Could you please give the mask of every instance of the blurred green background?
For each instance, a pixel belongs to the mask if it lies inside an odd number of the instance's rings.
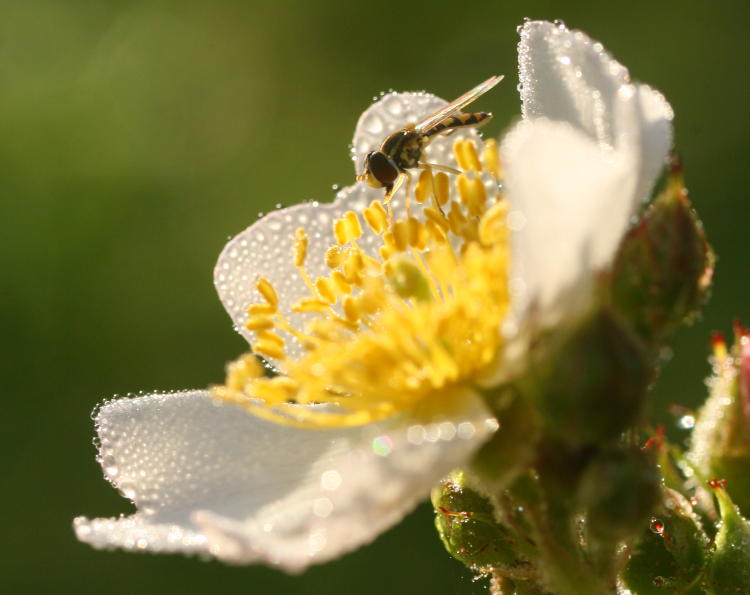
[[[214,294],[210,272],[224,241],[275,205],[332,197],[331,184],[353,182],[347,147],[358,115],[381,89],[427,89],[451,99],[494,72],[509,74],[509,80],[481,101],[497,116],[489,132],[496,135],[517,116],[515,29],[524,17],[560,19],[600,40],[640,79],[662,90],[676,109],[676,141],[685,161],[690,192],[720,257],[713,297],[701,322],[681,332],[656,390],[653,420],[669,420],[663,409],[672,400],[696,405],[703,395],[709,330],[728,329],[733,315],[750,321],[747,232],[750,210],[747,197],[750,50],[747,2],[448,2],[276,2],[133,0],[19,0],[0,2],[0,268],[3,403],[1,583],[9,593],[289,593],[293,594],[484,593],[484,588],[441,550],[427,505],[369,547],[297,578],[260,567],[232,568],[185,558],[98,552],[75,541],[70,525],[74,515],[110,516],[130,507],[104,480],[93,456],[91,410],[103,398],[132,391],[202,387],[222,379],[223,364],[244,348]]]

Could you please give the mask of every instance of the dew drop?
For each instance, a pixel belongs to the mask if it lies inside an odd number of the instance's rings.
[[[695,425],[696,421],[694,415],[683,415],[678,421],[678,426],[682,429],[692,429]]]

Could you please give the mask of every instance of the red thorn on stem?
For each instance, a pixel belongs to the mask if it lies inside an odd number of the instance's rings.
[[[722,345],[726,345],[726,341],[723,333],[719,331],[716,331],[711,334],[711,343],[712,347],[716,347]]]
[[[725,488],[727,481],[726,479],[719,479],[714,477],[707,482],[710,488],[717,490]]]
[[[669,173],[672,175],[681,175],[684,169],[682,159],[676,152],[672,152],[670,156],[669,163]]]
[[[472,512],[454,511],[442,506],[437,506],[438,510],[442,513],[448,516],[470,518],[473,514]]]
[[[740,340],[743,336],[744,337],[750,336],[750,329],[742,324],[739,318],[735,318],[733,321],[733,328],[736,340]]]
[[[642,450],[647,451],[653,448],[660,448],[663,446],[666,432],[665,428],[663,424],[659,424],[654,431],[654,435],[647,440],[643,445]]]

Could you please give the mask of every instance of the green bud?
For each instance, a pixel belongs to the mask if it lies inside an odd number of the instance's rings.
[[[532,578],[537,574],[531,563],[518,552],[517,543],[520,537],[496,520],[493,504],[489,499],[468,485],[466,475],[462,472],[455,472],[432,490],[432,500],[436,515],[436,527],[443,543],[449,553],[471,569],[486,572],[493,571],[503,576],[521,579]]]
[[[623,446],[615,449],[607,449],[596,456],[587,467],[582,476],[579,488],[579,501],[586,511],[586,529],[589,536],[599,543],[607,542],[613,545],[638,533],[645,522],[651,515],[660,498],[660,477],[651,456],[637,447]]]
[[[536,407],[547,433],[576,447],[614,440],[626,428],[632,425],[639,417],[652,371],[648,357],[640,341],[611,309],[600,307],[568,325],[540,335],[530,352],[528,370],[518,385]]]
[[[682,168],[675,159],[670,172],[666,187],[645,212],[639,222],[624,239],[612,270],[612,296],[615,307],[628,320],[647,343],[654,345],[696,314],[707,296],[713,270],[714,256],[705,236],[702,224],[690,204],[683,183]]]
[[[621,576],[623,584],[638,595],[679,595],[688,592],[700,579],[706,563],[709,540],[702,528],[699,520],[688,501],[676,491],[667,488],[663,489],[663,504],[652,519],[648,528],[634,547],[630,558]]]
[[[721,525],[715,540],[716,549],[710,564],[708,586],[716,595],[750,594],[750,522],[742,516],[724,488],[724,482],[712,482],[719,505],[721,520]]]
[[[703,477],[720,477],[727,480],[727,488],[733,501],[737,504],[744,515],[750,516],[750,333],[737,323],[735,327],[736,338],[734,346],[729,351],[721,335],[714,336],[713,347],[714,353],[711,359],[713,371],[709,384],[711,388],[709,397],[699,412],[692,435],[688,458]]]

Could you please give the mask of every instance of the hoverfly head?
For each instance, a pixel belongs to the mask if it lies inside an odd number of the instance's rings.
[[[357,179],[366,181],[371,187],[378,188],[392,186],[394,182],[400,173],[399,169],[395,163],[386,154],[381,151],[371,151],[366,155],[364,163],[365,172],[357,177]]]

